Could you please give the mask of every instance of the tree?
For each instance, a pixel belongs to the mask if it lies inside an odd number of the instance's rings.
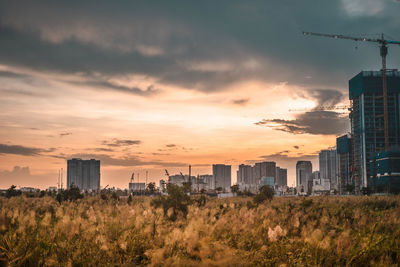
[[[255,204],[260,204],[265,201],[270,201],[272,200],[274,195],[274,191],[272,187],[265,185],[267,186],[263,186],[260,188],[260,192],[256,195],[254,196],[253,200]]]
[[[155,187],[156,187],[154,182],[151,182],[147,184],[147,189],[152,195],[155,191]]]
[[[80,189],[74,185],[71,185],[69,189],[60,191],[57,195],[56,199],[61,203],[63,201],[69,200],[70,201],[75,201],[75,200],[83,198],[83,195],[80,193]]]
[[[239,185],[236,184],[231,186],[231,191],[233,194],[237,194],[239,191]]]
[[[190,198],[184,190],[184,188],[174,184],[167,184],[167,190],[168,196],[159,196],[155,198],[151,201],[151,206],[158,208],[159,207],[163,207],[164,216],[168,217],[169,220],[175,221],[178,217],[178,215],[182,215],[185,219],[188,212],[188,206],[191,202]]]
[[[11,185],[9,189],[7,189],[6,193],[6,197],[9,198],[16,196],[22,195],[20,194],[23,193],[19,190],[14,189],[17,187],[15,185]]]

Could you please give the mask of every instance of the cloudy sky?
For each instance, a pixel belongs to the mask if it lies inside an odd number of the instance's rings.
[[[336,137],[349,131],[348,115],[341,110],[333,111],[312,110],[319,105],[348,105],[348,80],[362,70],[376,70],[380,68],[379,50],[375,44],[306,36],[301,31],[333,33],[373,37],[382,32],[394,39],[400,39],[400,1],[394,0],[213,1],[0,1],[0,189],[12,184],[45,188],[56,184],[59,168],[66,168],[66,159],[73,157],[101,159],[101,184],[125,188],[133,171],[143,180],[147,169],[150,182],[164,178],[164,168],[171,173],[187,172],[187,165],[192,164],[194,174],[211,174],[211,163],[224,163],[233,165],[232,177],[235,182],[237,164],[272,160],[289,171],[288,184],[293,185],[295,180],[295,164],[297,160],[312,160],[314,169],[318,169],[317,152],[334,146]],[[400,66],[400,47],[390,47],[387,67],[395,68]]]

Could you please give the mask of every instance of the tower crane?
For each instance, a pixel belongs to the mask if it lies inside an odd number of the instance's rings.
[[[337,39],[345,39],[349,40],[367,42],[371,42],[378,43],[380,47],[380,55],[382,59],[382,82],[384,113],[384,129],[385,151],[389,150],[390,145],[389,144],[389,127],[388,116],[387,95],[386,64],[386,57],[388,53],[388,45],[395,44],[400,45],[400,41],[389,40],[384,38],[386,37],[382,33],[380,38],[370,38],[349,36],[337,34],[330,34],[307,32],[303,32],[304,35],[318,36],[323,37],[327,37]]]

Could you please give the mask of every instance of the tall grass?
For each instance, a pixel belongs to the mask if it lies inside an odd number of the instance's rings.
[[[129,204],[124,200],[103,200],[99,197],[88,197],[72,202],[58,202],[52,197],[36,198],[26,198],[22,196],[8,199],[0,198],[0,257],[4,264],[19,266],[107,266],[114,265],[129,266],[142,265],[159,266],[163,265],[208,266],[268,266],[277,265],[300,266],[329,266],[338,265],[359,266],[364,265],[387,266],[396,266],[400,261],[400,197],[387,196],[373,197],[326,197],[300,198],[276,198],[269,202],[256,206],[247,204],[250,198],[211,199],[203,206],[193,204],[189,206],[186,218],[179,217],[173,222],[164,215],[164,210],[151,208],[149,197],[135,197]]]

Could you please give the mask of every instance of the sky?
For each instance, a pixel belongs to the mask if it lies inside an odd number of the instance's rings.
[[[379,50],[377,44],[308,36],[303,36],[302,31],[374,37],[383,32],[393,39],[400,40],[400,0],[383,0],[219,1],[0,1],[0,189],[12,185],[45,188],[56,185],[59,171],[63,167],[65,180],[66,160],[74,157],[101,159],[101,185],[127,188],[132,172],[143,181],[148,170],[148,182],[165,178],[165,168],[171,174],[188,171],[188,165],[192,164],[192,174],[212,174],[211,164],[232,164],[232,182],[236,182],[236,171],[239,164],[252,164],[263,161],[275,161],[279,167],[288,168],[288,186],[295,185],[295,165],[298,160],[312,160],[313,170],[318,170],[318,152],[335,146],[336,138],[350,131],[347,110],[318,110],[319,106],[349,105],[347,81],[362,70],[380,70]],[[388,68],[400,67],[400,47],[389,47]]]

